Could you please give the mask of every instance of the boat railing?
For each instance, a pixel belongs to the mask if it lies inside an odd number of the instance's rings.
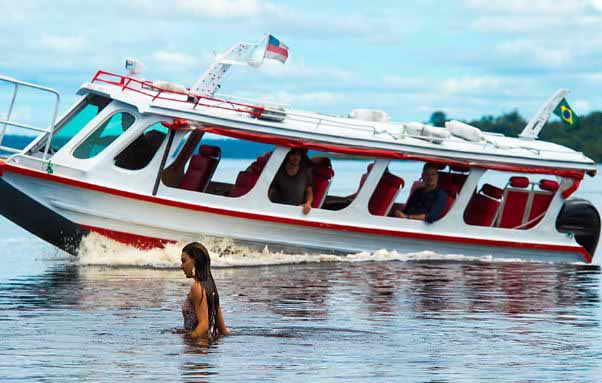
[[[188,89],[184,90],[167,89],[150,81],[99,70],[92,79],[91,83],[103,83],[121,87],[122,91],[131,91],[149,97],[152,101],[161,100],[191,104],[194,110],[199,106],[229,110],[249,115],[256,118],[261,118],[263,112],[273,110],[270,108],[281,108],[287,105],[270,102],[266,102],[235,96],[220,94],[221,99],[201,95]],[[365,130],[372,133],[375,129],[374,124],[364,123],[351,123],[338,121],[332,116],[317,117],[286,111],[287,118],[301,122],[313,124],[316,130],[325,124],[346,128]],[[245,100],[245,103],[236,100]]]
[[[33,131],[49,135],[48,139],[44,148],[43,159],[46,160],[54,131],[60,102],[60,94],[55,90],[47,87],[25,82],[1,75],[0,76],[0,81],[14,85],[12,95],[6,117],[2,116],[0,119],[0,124],[2,127],[0,131],[0,151],[11,153],[21,153],[22,149],[11,147],[3,144],[7,129],[10,126]],[[42,92],[51,94],[55,99],[52,117],[52,119],[47,129],[15,121],[13,115],[16,97],[19,92],[22,88],[27,88]]]
[[[98,82],[121,87],[122,91],[131,91],[151,98],[152,101],[160,100],[190,104],[194,111],[198,106],[232,111],[253,116],[257,118],[264,112],[265,108],[261,106],[242,103],[228,100],[224,100],[201,95],[190,90],[169,89],[155,84],[151,81],[139,79],[100,70],[96,73],[91,82],[94,83]]]

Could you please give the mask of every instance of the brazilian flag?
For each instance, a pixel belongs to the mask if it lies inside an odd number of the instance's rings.
[[[564,97],[556,108],[553,113],[561,118],[563,122],[571,127],[576,128],[579,126],[579,121],[577,116],[571,108]]]

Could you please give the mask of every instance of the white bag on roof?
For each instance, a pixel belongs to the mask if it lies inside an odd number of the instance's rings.
[[[385,112],[380,110],[370,109],[364,109],[358,108],[360,109],[353,109],[350,114],[351,118],[360,120],[364,121],[379,122],[388,122],[390,119],[389,115]]]
[[[484,140],[484,135],[482,131],[478,128],[461,122],[456,120],[452,120],[445,123],[446,128],[455,136],[462,138],[468,141],[477,142]]]
[[[446,129],[429,125],[424,125],[422,131],[422,136],[433,137],[444,139],[446,139],[450,137],[450,132]]]

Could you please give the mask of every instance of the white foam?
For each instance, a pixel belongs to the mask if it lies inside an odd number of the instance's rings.
[[[199,242],[203,243],[209,250],[213,267],[221,267],[262,266],[307,263],[342,262],[376,262],[399,261],[403,262],[433,260],[459,261],[500,262],[529,262],[521,259],[500,259],[491,255],[475,257],[458,254],[441,254],[431,251],[424,251],[412,253],[400,253],[396,251],[379,250],[374,252],[363,252],[345,255],[319,254],[292,254],[281,252],[273,252],[266,246],[263,250],[259,250],[235,244],[229,239],[199,238]],[[112,240],[92,232],[81,241],[78,263],[84,265],[123,266],[162,268],[178,268],[180,264],[181,249],[185,246],[187,242],[180,242],[168,245],[162,249],[140,250]]]

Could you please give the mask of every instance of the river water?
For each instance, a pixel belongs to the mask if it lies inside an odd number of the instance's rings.
[[[96,236],[87,237],[78,258],[67,256],[0,217],[0,382],[78,382],[173,381],[180,382],[285,381],[338,381],[525,382],[539,381],[598,382],[602,374],[602,311],[600,303],[600,267],[595,265],[534,263],[471,258],[428,251],[410,254],[384,250],[374,253],[343,256],[275,253],[236,247],[227,241],[207,241],[212,253],[213,271],[227,323],[233,333],[209,345],[171,331],[181,325],[180,305],[191,284],[177,267],[182,243],[147,252],[131,249]],[[602,207],[602,186],[597,179],[586,179],[578,195]],[[342,194],[358,185],[350,173],[331,189]],[[363,161],[334,163],[339,174],[365,168]],[[217,177],[226,180],[235,177],[239,162],[227,162]],[[411,164],[398,170],[408,182],[420,167]]]

